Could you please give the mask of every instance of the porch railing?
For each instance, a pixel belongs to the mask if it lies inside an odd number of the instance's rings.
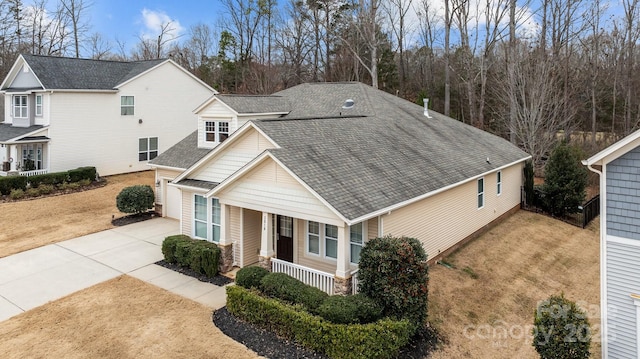
[[[43,169],[39,170],[23,171],[19,172],[20,177],[21,176],[30,176],[46,174],[48,173],[48,170],[46,169]]]
[[[284,273],[297,279],[308,285],[315,287],[331,295],[334,293],[334,275],[332,274],[312,269],[285,261],[272,258],[271,261],[272,272],[280,273]]]

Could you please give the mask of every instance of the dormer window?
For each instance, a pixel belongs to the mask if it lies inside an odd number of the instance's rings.
[[[13,98],[13,114],[15,118],[28,118],[28,114],[27,95],[14,95]]]
[[[214,142],[221,143],[229,137],[229,121],[206,121],[205,124],[205,140],[208,142]]]

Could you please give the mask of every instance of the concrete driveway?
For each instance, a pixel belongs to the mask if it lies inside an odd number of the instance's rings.
[[[73,293],[124,274],[132,276],[217,309],[225,305],[226,299],[225,289],[208,283],[204,283],[192,278],[154,264],[163,258],[161,251],[161,244],[165,237],[179,233],[179,222],[171,219],[157,218],[108,230],[41,247],[6,257],[0,259],[0,321]]]

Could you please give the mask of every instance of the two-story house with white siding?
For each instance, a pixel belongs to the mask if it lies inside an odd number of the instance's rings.
[[[101,176],[146,170],[148,161],[183,139],[196,128],[196,120],[192,111],[217,92],[171,60],[161,60],[125,62],[28,55],[20,55],[0,87],[0,93],[4,94],[4,123],[0,123],[0,176],[14,173],[24,175],[62,171],[83,166],[95,166]]]
[[[300,85],[265,97],[217,95],[198,109],[198,130],[151,162],[174,195],[163,197],[163,212],[177,214],[183,234],[217,243],[222,250],[223,270],[258,263],[269,269],[293,275],[330,293],[348,293],[353,286],[360,250],[369,239],[386,235],[415,237],[422,242],[430,261],[445,255],[495,222],[519,208],[523,164],[530,156],[503,139],[361,83],[315,83]]]
[[[592,171],[600,175],[600,244],[601,332],[602,358],[640,358],[640,131],[636,131],[583,162]]]

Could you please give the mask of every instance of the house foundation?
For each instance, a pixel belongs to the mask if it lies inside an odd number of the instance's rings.
[[[232,243],[227,245],[218,245],[221,251],[220,259],[219,264],[219,271],[223,273],[230,271],[233,267],[233,247]]]
[[[265,269],[269,271],[271,271],[271,257],[259,256],[258,259],[258,265]]]
[[[337,295],[348,295],[352,294],[352,278],[344,278],[334,277],[334,294]]]

